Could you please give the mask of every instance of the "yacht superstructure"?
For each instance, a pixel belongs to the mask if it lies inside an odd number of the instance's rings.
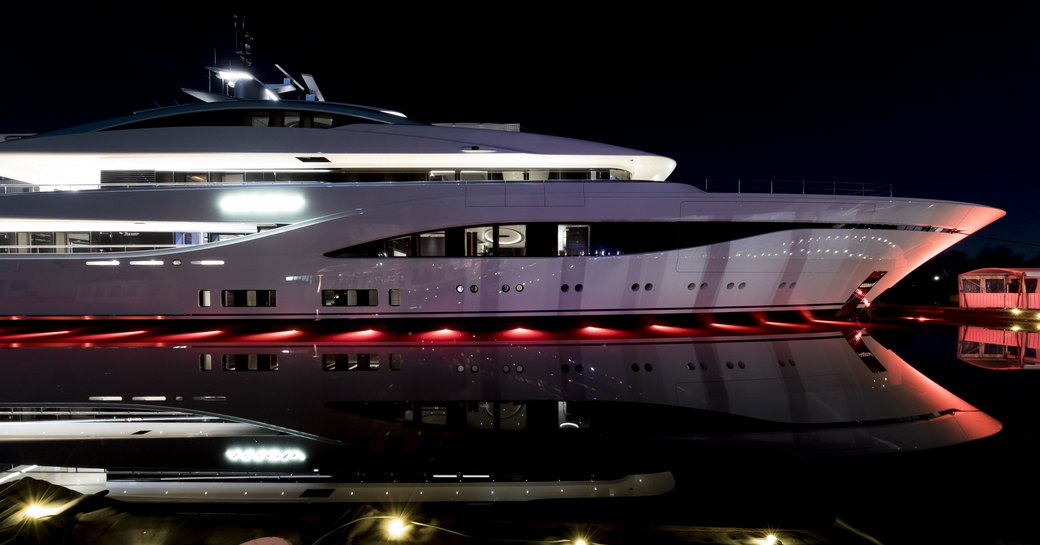
[[[847,314],[931,257],[1002,216],[1004,211],[972,204],[856,194],[714,193],[668,179],[676,165],[673,159],[626,148],[499,127],[420,123],[388,110],[315,101],[229,99],[150,110],[126,117],[0,143],[0,174],[6,181],[0,212],[0,314],[25,318],[82,317],[239,318],[392,318],[592,315],[815,310]]]

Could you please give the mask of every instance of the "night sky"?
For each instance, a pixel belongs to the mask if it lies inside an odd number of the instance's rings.
[[[1033,150],[1040,120],[1040,35],[1036,26],[1040,9],[1028,3],[752,3],[640,5],[572,4],[566,10],[550,4],[464,5],[436,9],[382,4],[281,5],[278,10],[251,5],[227,7],[211,2],[146,6],[142,3],[114,3],[62,13],[48,6],[29,10],[18,20],[11,19],[0,34],[5,78],[0,90],[0,133],[36,132],[191,100],[179,87],[207,88],[209,66],[235,60],[234,14],[242,17],[253,38],[253,72],[265,81],[281,81],[276,62],[298,79],[301,72],[313,74],[326,99],[391,108],[426,121],[513,122],[530,131],[595,140],[670,156],[679,162],[672,180],[769,179],[892,184],[894,195],[974,202],[1004,208],[1009,215],[956,248],[972,252],[985,245],[1007,245],[1030,258],[1040,252],[1038,167]]]

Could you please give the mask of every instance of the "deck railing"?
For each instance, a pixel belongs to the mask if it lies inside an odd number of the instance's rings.
[[[741,179],[706,179],[701,183],[694,183],[693,185],[707,192],[754,193],[789,194],[838,195],[859,196],[872,196],[893,197],[891,184],[875,184],[829,181]]]

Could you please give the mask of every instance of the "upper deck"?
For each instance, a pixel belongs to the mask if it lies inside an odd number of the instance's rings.
[[[288,182],[295,181],[422,181],[630,180],[664,181],[675,168],[675,161],[659,155],[596,142],[511,130],[495,130],[481,126],[420,123],[390,111],[353,105],[303,101],[228,101],[174,106],[0,143],[0,177],[35,185],[58,187],[91,188],[108,183]]]

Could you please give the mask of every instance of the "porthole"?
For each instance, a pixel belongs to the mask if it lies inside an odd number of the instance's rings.
[[[522,284],[517,284],[515,287],[515,291],[520,292],[522,292],[524,289],[524,285]]]
[[[640,288],[639,284],[637,283],[633,283],[631,286],[631,291],[633,291],[634,292],[639,290]]]
[[[502,285],[501,290],[504,293],[508,293],[510,290],[510,286],[508,285]]]
[[[690,283],[687,285],[687,289],[692,291],[693,290],[696,288],[696,284],[694,283]]]
[[[701,361],[700,366],[702,370],[707,370],[708,367],[706,363]]]
[[[704,289],[709,285],[705,282],[700,284],[699,288],[703,290]]]
[[[561,372],[565,374],[569,372],[570,370],[570,368],[568,364],[565,364],[561,365]]]
[[[797,282],[792,282],[789,284],[789,288],[791,289],[795,288]]]
[[[696,370],[697,367],[695,363],[691,362],[686,363],[688,370],[692,371]]]
[[[794,367],[797,365],[793,359],[789,359],[788,362],[789,366]]]
[[[644,364],[644,370],[648,372],[652,371],[653,369],[653,368],[652,364],[648,363],[646,364]]]
[[[565,293],[569,291],[570,288],[568,284],[563,284],[561,287],[561,291]]]
[[[519,373],[523,373],[524,371],[524,367],[522,364],[518,364],[517,366],[516,364],[516,372]]]
[[[509,373],[510,370],[510,366],[508,365],[503,365],[502,368],[501,367],[503,373]]]
[[[479,368],[478,367],[476,364],[470,366],[470,371],[473,373],[477,373]]]
[[[582,364],[576,364],[574,368],[575,372],[579,374],[582,374],[584,370]]]
[[[744,369],[746,366],[744,362],[742,361],[738,361],[737,364],[738,367],[742,369]]]
[[[779,285],[778,289],[782,289],[786,287],[786,282],[781,282]]]
[[[638,372],[640,368],[638,364],[633,363],[631,366],[632,371],[634,372]]]
[[[463,285],[457,285],[456,288],[455,287],[457,293],[464,293],[465,289]]]
[[[581,283],[574,285],[574,290],[577,292],[582,292],[583,290],[583,284],[579,284]]]
[[[459,373],[463,373],[465,370],[465,366],[461,364],[460,364],[456,366],[456,371]]]
[[[477,285],[473,284],[475,285],[470,285],[469,290],[470,288],[470,292],[475,293],[477,293],[479,289]]]
[[[785,367],[786,365],[784,361],[782,360],[778,360],[778,363],[780,367]]]
[[[171,261],[174,266],[180,266],[182,263],[183,262],[179,259],[175,259]]]
[[[745,282],[741,282],[738,286],[739,291],[740,290],[742,290],[746,287],[746,283]]]
[[[733,289],[734,285],[735,284],[731,282],[726,285],[726,289],[729,290]]]
[[[651,291],[653,288],[653,284],[651,283],[646,283],[644,287],[645,291]]]
[[[727,361],[726,364],[725,364],[728,369],[732,369],[734,368],[734,364],[730,361]]]

